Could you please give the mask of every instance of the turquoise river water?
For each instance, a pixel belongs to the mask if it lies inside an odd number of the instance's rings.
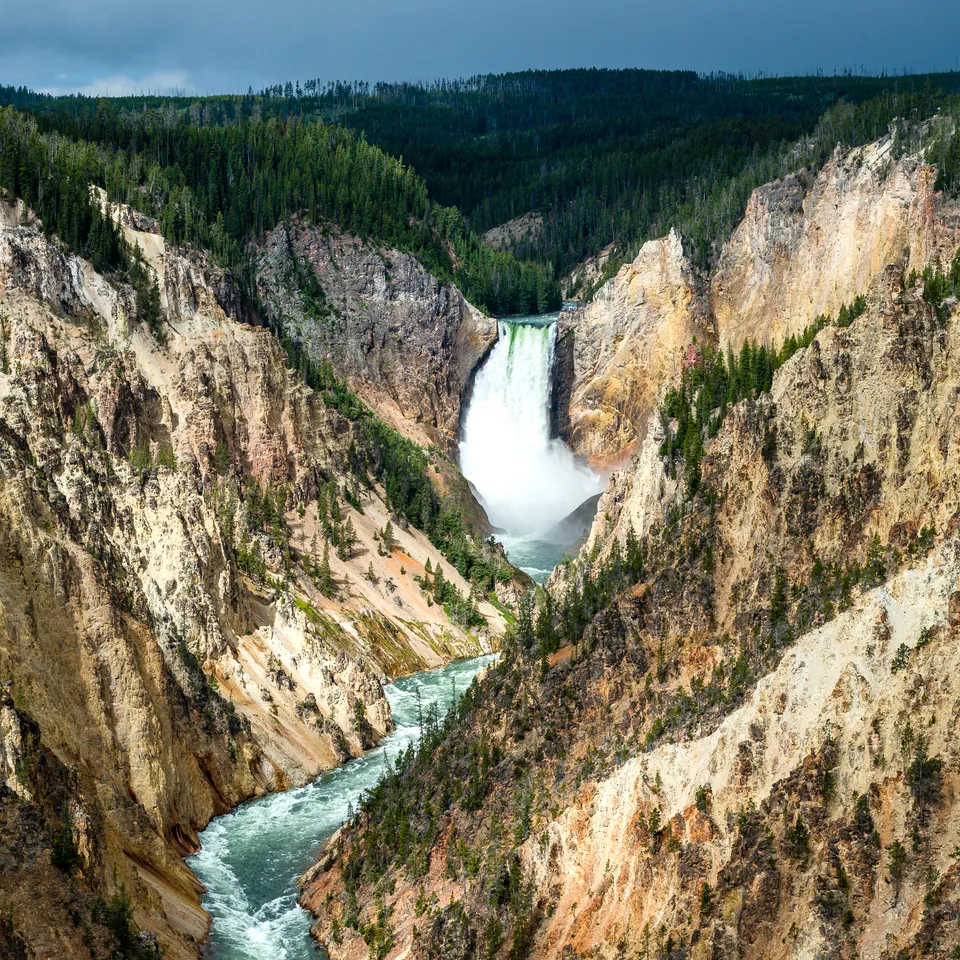
[[[494,656],[485,656],[404,678],[385,688],[397,727],[377,748],[301,788],[260,798],[214,820],[201,835],[202,850],[188,861],[208,890],[202,901],[214,920],[206,955],[219,960],[316,960],[317,954],[309,934],[310,916],[297,905],[296,878],[313,863],[324,841],[344,822],[352,805],[383,776],[386,764],[418,739],[417,690],[425,713],[435,703],[441,716]]]

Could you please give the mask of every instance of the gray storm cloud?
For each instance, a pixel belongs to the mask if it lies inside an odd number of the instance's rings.
[[[715,69],[796,73],[817,69],[924,70],[956,68],[960,5],[954,0],[914,0],[907,18],[900,0],[817,0],[802,4],[780,0],[603,0],[589,5],[579,0],[494,0],[472,3],[443,0],[367,0],[359,5],[323,0],[277,0],[268,4],[246,0],[166,0],[162,3],[103,0],[84,2],[60,0],[7,0],[2,15],[5,39],[0,50],[0,81],[46,90],[120,94],[141,90],[236,91],[293,78],[425,79],[518,69],[587,66]]]

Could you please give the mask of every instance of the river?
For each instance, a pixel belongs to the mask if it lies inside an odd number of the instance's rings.
[[[262,797],[213,820],[201,835],[201,851],[187,862],[208,889],[202,901],[214,920],[206,953],[216,960],[316,960],[317,955],[309,935],[310,915],[297,905],[296,878],[313,863],[324,841],[346,820],[349,808],[382,777],[387,763],[418,739],[417,694],[419,690],[424,713],[435,703],[442,717],[455,696],[463,693],[480,670],[496,658],[484,656],[404,678],[385,688],[397,727],[375,749],[337,769],[324,774],[302,788]]]

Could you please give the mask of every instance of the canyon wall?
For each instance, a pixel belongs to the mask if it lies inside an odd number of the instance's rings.
[[[755,190],[742,221],[724,247],[710,289],[720,342],[736,349],[746,340],[777,343],[801,331],[819,315],[836,316],[841,307],[867,291],[872,281],[889,263],[903,262],[910,271],[938,261],[946,266],[960,241],[960,217],[957,206],[933,190],[937,172],[916,156],[898,156],[895,137],[889,137],[845,153],[839,149],[815,176],[805,170]]]
[[[271,231],[257,253],[259,292],[269,318],[291,338],[303,344],[314,360],[331,362],[339,375],[390,424],[455,456],[459,428],[461,403],[476,367],[497,340],[497,322],[476,310],[452,284],[441,285],[412,256],[394,250],[374,248],[329,226],[319,227],[292,220]]]
[[[642,437],[649,415],[658,402],[661,385],[677,373],[687,348],[695,339],[710,340],[713,334],[705,293],[690,264],[679,235],[672,231],[667,237],[645,243],[633,263],[623,266],[583,309],[561,312],[558,331],[561,382],[571,383],[569,395],[558,399],[557,408],[567,413],[558,430],[573,450],[599,467],[618,458]]]
[[[942,321],[896,266],[875,281],[867,312],[848,329],[827,329],[778,372],[770,395],[732,410],[706,453],[703,488],[678,517],[669,487],[659,488],[654,467],[641,579],[595,616],[580,642],[543,661],[521,651],[486,681],[482,709],[409,776],[424,790],[422,777],[465,776],[475,750],[493,757],[482,788],[448,804],[438,823],[426,870],[399,865],[380,886],[398,954],[429,957],[455,946],[463,957],[482,956],[491,943],[523,943],[527,956],[611,958],[657,950],[668,956],[772,958],[946,956],[955,943],[960,877],[953,852],[960,821],[953,722],[960,700],[955,678],[960,607],[958,528],[960,437],[954,413],[960,343],[960,313]],[[336,959],[365,956],[366,945],[344,924],[342,874],[336,869],[307,874],[303,902],[318,914],[315,932]],[[604,556],[594,541],[559,575],[575,583]],[[609,499],[603,536],[625,538],[621,519],[632,507]],[[350,830],[333,842],[341,863],[357,856]],[[368,902],[360,888],[360,927]]]
[[[817,173],[804,170],[754,190],[743,219],[722,249],[716,271],[707,282],[694,274],[677,234],[644,245],[634,262],[623,267],[584,308],[561,316],[556,427],[576,452],[600,465],[622,462],[645,439],[649,415],[684,361],[685,351],[695,341],[738,350],[745,341],[778,344],[822,315],[836,317],[842,307],[868,291],[875,278],[891,263],[903,263],[908,271],[938,262],[946,268],[960,242],[960,205],[934,190],[936,171],[916,156],[900,156],[895,138],[891,136],[848,152],[837,151]]]
[[[197,849],[197,830],[247,797],[301,783],[371,746],[393,725],[382,685],[387,678],[490,649],[504,625],[499,611],[482,602],[489,627],[467,633],[418,584],[426,565],[439,566],[465,596],[472,589],[420,531],[399,524],[388,550],[380,536],[391,516],[381,489],[358,490],[349,467],[356,426],[302,383],[267,326],[251,324],[230,278],[197,254],[168,249],[152,221],[126,209],[110,208],[130,244],[142,250],[148,276],[158,281],[159,311],[152,325],[139,321],[135,292],[60,249],[23,211],[5,203],[0,238],[0,813],[0,899],[4,904],[6,946],[36,957],[70,955],[87,939],[109,951],[112,940],[97,899],[131,901],[134,925],[169,958],[195,957],[208,926],[197,882],[180,857]],[[320,564],[330,512],[353,528],[353,542],[341,554],[330,548],[327,575]]]

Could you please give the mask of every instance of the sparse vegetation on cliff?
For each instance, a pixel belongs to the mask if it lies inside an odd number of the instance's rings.
[[[678,460],[682,461],[684,485],[687,496],[693,496],[699,487],[705,443],[717,434],[729,409],[746,398],[753,400],[770,390],[775,372],[799,350],[808,347],[820,331],[828,326],[847,327],[866,310],[866,298],[861,296],[851,305],[842,307],[835,320],[821,315],[798,336],[792,335],[779,347],[746,341],[737,355],[729,347],[726,353],[706,347],[698,351],[694,360],[682,370],[679,386],[669,388],[659,412],[665,436],[660,449],[670,475],[675,475]],[[765,456],[773,456],[774,434],[765,434],[764,448]],[[815,442],[815,435],[805,441],[809,446]]]
[[[793,392],[847,390],[854,354],[898,358],[896,344],[922,344],[937,355],[943,334],[935,269],[922,284],[898,279],[880,320],[860,300],[830,323],[823,318],[779,349],[749,346],[732,360],[701,356],[686,372],[672,402],[700,434],[704,450],[701,482],[638,537],[630,527],[593,541],[565,571],[561,593],[521,603],[502,663],[384,779],[328,854],[327,871],[311,875],[306,901],[318,912],[321,939],[330,916],[349,921],[342,934],[368,922],[370,890],[397,891],[398,901],[418,890],[425,920],[394,934],[420,957],[442,950],[455,926],[465,956],[528,956],[583,937],[623,936],[621,953],[688,955],[693,944],[713,942],[727,951],[759,941],[754,932],[773,928],[790,939],[808,938],[780,918],[788,911],[836,933],[853,958],[885,878],[894,904],[921,883],[932,902],[956,899],[930,872],[930,818],[943,813],[943,757],[900,717],[894,734],[875,701],[890,682],[891,636],[905,637],[896,693],[923,711],[923,725],[943,745],[942,698],[934,716],[906,671],[921,670],[938,633],[904,626],[896,607],[907,590],[925,597],[931,572],[926,557],[937,541],[927,503],[902,504],[907,521],[882,537],[867,526],[876,502],[875,463],[802,419],[802,408],[766,409],[774,372],[819,335],[832,338],[828,372],[814,362],[796,369]],[[851,658],[857,701],[873,726],[859,718],[843,731],[830,723],[783,761],[777,723],[803,728],[804,699],[824,668],[828,673],[816,710],[846,718],[845,672],[826,667],[840,648]],[[928,910],[916,943],[950,943],[948,912]],[[904,814],[903,840],[881,841],[879,830],[897,810]],[[876,392],[894,373],[862,357],[878,379],[848,388]],[[761,548],[741,555],[731,547],[743,524]],[[750,792],[774,763],[790,763],[756,798]],[[699,777],[708,769],[722,779],[726,808]],[[911,421],[901,417],[889,445],[904,451]],[[848,751],[862,733],[872,762],[860,766]],[[902,765],[883,752],[883,742],[900,740]],[[708,382],[711,401],[697,418],[697,403]],[[854,775],[868,790],[845,796]],[[708,423],[725,404],[727,411],[711,435]],[[842,475],[818,479],[833,461]],[[927,391],[940,390],[922,363]],[[329,896],[325,906],[311,899],[313,888]],[[431,891],[450,903],[429,908]],[[630,887],[627,877],[642,874],[646,883]],[[833,523],[843,532],[840,540],[825,533]],[[767,444],[768,429],[782,442]]]

